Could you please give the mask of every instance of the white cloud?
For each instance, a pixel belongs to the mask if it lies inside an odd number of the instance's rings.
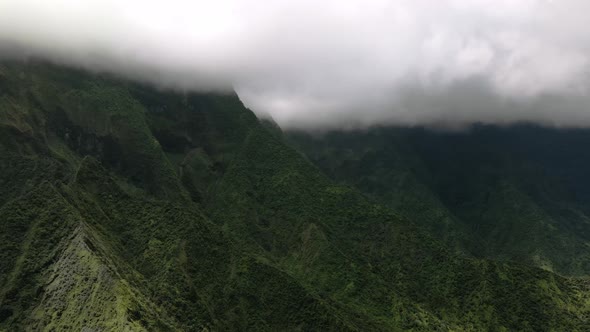
[[[258,113],[269,113],[283,126],[315,126],[366,125],[388,122],[400,124],[439,124],[458,125],[478,121],[494,123],[529,121],[560,125],[590,126],[588,79],[590,64],[590,36],[586,31],[586,14],[590,9],[590,3],[582,0],[545,1],[541,0],[343,0],[339,1],[235,0],[197,1],[181,0],[0,0],[0,49],[18,46],[31,54],[67,64],[116,73],[179,89],[220,89],[234,87],[244,102]]]

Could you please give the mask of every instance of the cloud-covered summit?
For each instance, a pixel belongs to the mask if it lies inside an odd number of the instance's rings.
[[[283,126],[360,126],[384,123],[458,126],[473,122],[500,123],[527,121],[566,126],[590,126],[590,36],[586,30],[586,15],[590,10],[590,2],[581,0],[343,0],[339,1],[239,0],[196,1],[184,0],[0,0],[0,52],[12,55],[16,53],[48,58],[53,61],[100,71],[109,71],[162,86],[184,90],[235,89],[247,106],[260,113],[269,113]]]

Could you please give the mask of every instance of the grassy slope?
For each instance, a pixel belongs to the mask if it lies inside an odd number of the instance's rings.
[[[0,329],[79,329],[83,326],[111,330],[318,330],[544,330],[581,331],[588,325],[589,299],[588,281],[560,277],[538,269],[458,257],[389,209],[374,204],[351,188],[334,184],[301,156],[267,131],[236,97],[192,94],[183,96],[49,66],[8,64],[0,66],[0,163],[5,171],[1,177],[0,215],[2,264],[0,270]]]

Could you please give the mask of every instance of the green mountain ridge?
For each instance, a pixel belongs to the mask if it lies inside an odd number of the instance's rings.
[[[588,275],[590,271],[590,219],[588,215],[588,178],[585,171],[590,165],[586,147],[590,140],[590,132],[584,129],[558,130],[523,124],[505,128],[489,126],[478,126],[462,132],[437,132],[416,128],[376,128],[363,132],[334,132],[316,136],[305,133],[290,133],[290,139],[304,151],[310,159],[335,180],[354,186],[377,201],[391,207],[422,226],[459,251],[481,257],[522,262],[567,275]]]
[[[167,92],[101,75],[94,75],[37,62],[26,63],[7,62],[0,65],[0,299],[0,331],[84,331],[223,331],[227,330],[306,331],[434,331],[588,331],[590,315],[590,280],[583,278],[567,278],[535,267],[459,256],[400,213],[369,200],[351,186],[338,185],[282,140],[279,132],[269,130],[232,94],[226,95]]]

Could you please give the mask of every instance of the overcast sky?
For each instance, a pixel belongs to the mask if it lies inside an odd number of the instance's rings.
[[[270,113],[281,126],[310,127],[361,126],[385,123],[458,126],[473,122],[500,123],[527,121],[563,126],[590,126],[590,34],[587,29],[590,1],[582,0],[287,0],[0,0],[0,52],[6,53],[17,49],[65,64],[118,73],[167,87],[186,90],[235,89],[245,104],[259,114]]]

